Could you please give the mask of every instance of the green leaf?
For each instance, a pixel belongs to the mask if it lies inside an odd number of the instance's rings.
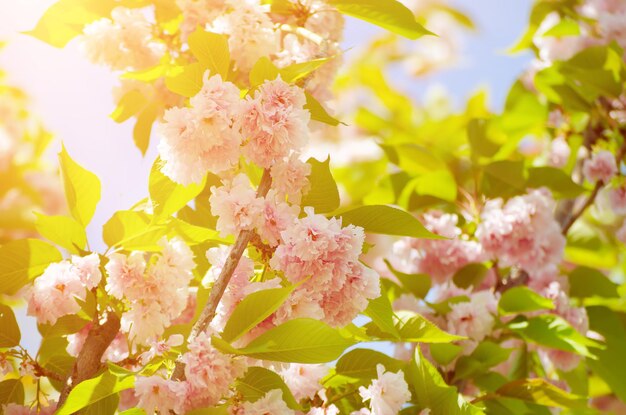
[[[42,337],[53,337],[62,336],[78,332],[87,325],[90,321],[77,315],[72,314],[70,315],[63,316],[56,320],[55,325],[47,324],[38,324],[38,330]]]
[[[165,79],[166,87],[171,91],[185,97],[194,97],[202,88],[204,80],[203,78],[205,70],[200,62],[196,62],[177,68],[169,74]]]
[[[86,407],[121,391],[128,389],[133,388],[135,383],[135,375],[116,375],[106,370],[105,372],[94,378],[86,380],[78,384],[70,393],[65,403],[56,413],[56,415],[70,415]]]
[[[401,341],[411,342],[434,343],[448,343],[453,341],[465,339],[465,337],[449,334],[440,329],[433,323],[421,315],[409,311],[401,310],[394,314],[395,325]],[[385,340],[394,340],[395,337],[380,329],[371,322],[366,325],[368,335],[374,337]]]
[[[548,347],[578,354],[592,359],[596,357],[589,349],[590,347],[601,348],[601,344],[584,336],[577,331],[566,321],[561,317],[551,314],[545,314],[527,320],[523,319],[517,319],[509,323],[509,328],[519,333],[526,339]]]
[[[63,145],[59,158],[60,164],[68,207],[72,215],[81,225],[86,226],[90,221],[94,213],[101,196],[101,185],[97,176],[76,163],[69,155]]]
[[[526,178],[524,172],[524,165],[523,161],[519,161],[499,160],[484,166],[484,175],[482,185],[482,190],[487,197],[507,197],[526,192]]]
[[[423,196],[433,196],[449,202],[454,202],[457,197],[457,185],[454,177],[450,171],[446,169],[441,169],[434,171],[425,173],[412,180],[411,184],[413,187],[416,194]]]
[[[311,157],[307,162],[311,165],[311,173],[309,177],[310,190],[303,196],[301,204],[303,207],[310,206],[314,208],[316,213],[324,213],[332,211],[338,208],[340,203],[339,194],[336,183],[330,171],[330,156],[323,163]]]
[[[129,91],[120,99],[116,108],[110,116],[116,123],[121,123],[127,120],[131,117],[139,113],[147,104],[149,100],[138,90],[134,89]]]
[[[333,57],[328,58],[321,58],[303,62],[295,63],[280,69],[280,73],[281,77],[285,82],[294,83],[308,76],[327,62]]]
[[[569,293],[570,297],[577,298],[601,297],[608,298],[619,298],[618,288],[617,284],[613,283],[607,276],[598,270],[586,267],[578,267],[569,273]]]
[[[230,64],[230,55],[227,38],[223,35],[207,32],[199,27],[195,32],[189,35],[188,40],[189,47],[192,53],[204,68],[209,69],[211,76],[217,74],[221,75],[222,79],[226,80],[228,75]]]
[[[442,238],[430,232],[411,214],[403,210],[389,206],[383,205],[368,205],[355,208],[344,212],[340,214],[343,222],[344,226],[350,224],[364,228],[365,232],[398,236],[405,236],[419,238],[425,238],[440,239]]]
[[[480,409],[466,402],[458,392],[456,387],[447,385],[435,367],[423,356],[419,347],[416,347],[415,354],[409,366],[407,373],[407,379],[412,386],[414,394],[414,402],[422,409],[428,408],[433,415],[474,415],[483,413]]]
[[[73,218],[65,216],[49,216],[41,214],[36,214],[37,218],[35,226],[40,235],[64,248],[73,253],[79,253],[79,250],[85,248],[87,242],[87,238],[85,228]]]
[[[434,343],[429,346],[430,353],[433,358],[437,364],[444,366],[450,364],[462,351],[464,347],[457,345],[450,343]]]
[[[238,339],[260,323],[268,317],[282,305],[292,292],[294,287],[289,287],[268,289],[252,293],[243,299],[237,306],[232,313],[222,333],[222,338],[226,341],[231,343]]]
[[[397,372],[399,370],[404,370],[406,366],[405,362],[393,358],[381,352],[369,349],[354,349],[342,356],[336,363],[335,372],[340,375],[352,378],[363,379],[372,379],[377,377],[376,365],[381,364],[385,367],[387,371]]]
[[[557,198],[573,198],[582,194],[585,190],[583,187],[575,183],[563,170],[552,167],[535,167],[528,170],[528,178],[527,187],[534,188],[546,187],[550,189]]]
[[[555,386],[543,379],[538,378],[534,379],[522,379],[511,382],[503,386],[496,391],[496,395],[513,398],[545,406],[561,408],[580,409],[587,408],[587,399],[583,397],[571,394]]]
[[[286,404],[291,408],[295,410],[301,409],[290,390],[283,380],[280,375],[266,368],[253,366],[248,368],[244,376],[236,381],[236,388],[238,392],[242,394],[243,399],[247,401],[255,401],[261,398],[268,392],[275,389],[279,389],[283,392],[282,397]]]
[[[467,288],[471,286],[478,287],[483,280],[487,274],[489,270],[485,265],[478,263],[472,263],[465,266],[460,269],[454,274],[453,279],[454,284],[460,288]]]
[[[6,294],[10,295],[14,294],[31,279],[41,274],[50,263],[62,261],[62,254],[53,246],[45,242],[33,239],[26,239],[9,242],[0,247],[0,294]]]
[[[340,124],[340,121],[331,116],[323,106],[309,93],[305,91],[306,103],[303,109],[307,109],[310,113],[312,120],[324,123],[332,126],[336,126]]]
[[[394,0],[329,0],[329,4],[337,8],[342,13],[363,20],[410,39],[416,39],[427,34],[433,34],[416,21],[412,11],[398,1]]]
[[[575,21],[569,18],[563,18],[542,35],[544,37],[551,37],[577,36],[581,34],[579,24]]]
[[[10,348],[19,345],[21,337],[20,331],[14,314],[12,310],[9,306],[0,303],[0,348]]]
[[[304,363],[323,363],[331,361],[339,357],[346,348],[354,344],[352,340],[343,337],[339,332],[320,321],[305,318],[288,321],[265,332],[248,344],[245,348],[236,349],[217,337],[212,338],[213,346],[228,353],[243,355],[259,359],[283,362]]]
[[[378,328],[396,339],[400,339],[400,335],[394,321],[394,313],[388,297],[383,293],[380,297],[370,300],[364,314],[371,318],[373,322]]]
[[[491,157],[496,154],[500,147],[498,144],[493,142],[488,135],[487,130],[488,121],[483,119],[473,119],[468,123],[467,130],[468,140],[473,154],[478,156]]]
[[[23,405],[24,401],[25,394],[23,385],[19,379],[8,379],[0,382],[0,409],[3,404],[13,403]]]
[[[158,251],[160,248],[157,243],[161,238],[167,235],[168,230],[166,225],[156,224],[152,224],[152,217],[144,212],[132,211],[118,211],[107,221],[103,227],[103,238],[105,242],[109,247],[118,246],[128,250]]]
[[[269,58],[265,57],[261,57],[255,64],[251,70],[249,76],[249,82],[252,87],[258,86],[269,80],[270,81],[276,79],[280,73],[280,70],[273,64]]]
[[[486,373],[488,369],[501,363],[508,359],[513,350],[504,348],[497,344],[490,341],[482,341],[477,347],[469,356],[461,356],[458,361],[455,367],[455,379],[463,379],[473,377]]]
[[[117,395],[111,395],[94,403],[85,408],[80,414],[87,415],[111,415],[115,414],[119,404],[120,397]]]
[[[548,309],[555,309],[554,305],[552,301],[536,293],[529,288],[524,286],[518,286],[507,290],[503,293],[499,303],[499,309],[502,314],[511,314]]]
[[[157,158],[152,167],[149,178],[149,193],[153,205],[154,215],[156,219],[167,217],[175,213],[185,206],[198,195],[202,192],[205,184],[206,178],[200,183],[193,183],[185,186],[174,182],[161,172],[161,159]]]
[[[141,151],[142,155],[145,155],[149,145],[153,125],[161,109],[160,104],[154,100],[142,110],[138,115],[133,131],[133,139],[137,148]]]
[[[384,261],[388,268],[392,273],[400,282],[404,288],[411,292],[414,295],[419,298],[425,298],[430,290],[432,282],[430,277],[425,274],[406,274],[399,271],[395,270],[389,261],[385,259]]]

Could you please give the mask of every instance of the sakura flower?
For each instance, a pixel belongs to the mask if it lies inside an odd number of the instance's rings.
[[[106,291],[115,298],[121,299],[125,293],[129,293],[132,287],[142,280],[146,265],[143,253],[136,251],[127,256],[123,254],[115,253],[109,255],[109,262],[104,266],[108,274],[107,283],[105,287]]]
[[[496,307],[496,301],[491,292],[485,291],[471,295],[469,302],[456,303],[451,305],[451,310],[446,316],[448,323],[448,332],[458,335],[467,337],[471,340],[478,342],[482,341],[492,330],[495,323],[495,319],[493,315]]]
[[[262,240],[274,248],[280,241],[280,236],[283,231],[294,222],[298,215],[300,210],[297,206],[292,206],[285,202],[278,199],[274,190],[272,188],[263,200],[263,209],[261,214],[258,219],[258,223],[257,227],[258,233]]]
[[[618,230],[617,229],[616,235],[617,239],[623,243],[626,244],[626,219]]]
[[[35,279],[33,285],[27,294],[28,306],[27,314],[36,317],[39,323],[45,323],[54,324],[58,318],[70,314],[75,314],[80,310],[80,306],[75,299],[85,300],[86,290],[76,268],[68,261],[62,261],[62,262],[50,264],[45,270],[41,276]]]
[[[202,281],[202,285],[207,288],[217,280],[222,271],[230,252],[230,247],[221,245],[219,247],[209,248],[206,253],[206,257],[211,266]],[[251,259],[244,255],[240,259],[231,279],[229,286],[244,286],[254,274],[254,263]]]
[[[144,377],[138,376],[135,382],[135,395],[140,399],[136,406],[142,409],[148,414],[153,414],[156,410],[160,415],[169,414],[171,410],[177,413],[184,413],[183,406],[185,399],[186,389],[184,383],[171,380],[167,380],[157,376]]]
[[[446,282],[454,273],[467,264],[484,261],[484,255],[481,246],[476,242],[463,239],[461,229],[456,226],[458,219],[457,215],[434,211],[424,214],[425,225],[431,232],[451,239],[422,239],[406,238],[394,243],[394,257],[398,259],[401,267],[407,273],[424,273],[429,275],[435,282],[440,284]]]
[[[288,367],[280,371],[280,374],[283,378],[296,399],[298,401],[305,398],[313,398],[318,391],[322,388],[320,381],[328,372],[328,368],[324,365],[306,364],[290,363]]]
[[[26,359],[21,361],[18,367],[18,371],[21,377],[28,376],[36,379],[40,377],[37,374],[35,363],[31,360],[30,359]]]
[[[589,182],[594,183],[600,181],[607,184],[617,172],[617,167],[614,155],[610,151],[602,150],[592,155],[591,159],[584,160],[583,169],[583,173],[585,177]]]
[[[566,239],[562,236],[560,227],[554,218],[553,213],[555,203],[550,193],[546,190],[532,190],[526,195],[513,197],[505,203],[500,199],[491,200],[487,202],[481,215],[482,221],[479,225],[476,234],[486,253],[498,259],[501,266],[508,266],[517,265],[529,272],[535,272],[558,264],[562,258]]]
[[[185,365],[185,376],[189,384],[190,392],[188,396],[190,400],[187,404],[193,408],[204,406],[214,406],[221,398],[228,393],[230,384],[245,372],[245,363],[238,358],[223,354],[212,346],[210,335],[204,332],[198,335],[189,345],[189,350],[182,356],[181,360]]]
[[[112,20],[105,18],[96,21],[84,27],[83,48],[89,59],[94,63],[107,65],[116,70],[122,70],[131,69],[140,70],[156,65],[165,52],[165,45],[155,40],[152,33],[152,26],[141,10],[117,7],[111,11]]]
[[[199,26],[204,27],[225,11],[226,7],[226,3],[225,0],[176,0],[176,4],[182,11],[183,20],[180,25],[179,30],[181,34],[181,40],[186,41],[188,36]]]
[[[311,165],[300,161],[294,154],[286,161],[282,161],[275,164],[271,167],[272,186],[279,197],[287,197],[291,203],[300,204],[302,195],[307,193],[310,186],[308,178],[311,172]]]
[[[339,409],[334,405],[332,403],[331,405],[324,407],[312,407],[307,414],[308,415],[339,415],[340,413]]]
[[[253,98],[248,98],[243,106],[241,124],[242,133],[248,141],[244,148],[245,154],[251,161],[264,168],[268,168],[290,155],[292,151],[298,151],[306,144],[308,137],[308,125],[310,118],[309,112],[303,108],[306,102],[306,98],[302,89],[296,86],[291,86],[278,78],[272,81],[267,81],[258,88]]]
[[[93,253],[84,257],[72,256],[72,263],[76,268],[80,279],[87,289],[95,288],[99,283],[102,277],[101,272],[99,268],[100,264],[100,259],[97,253]]]
[[[212,32],[228,35],[229,49],[232,57],[240,71],[246,72],[250,70],[260,57],[273,55],[277,50],[279,46],[277,33],[274,29],[274,25],[268,15],[269,8],[261,5],[258,0],[228,0],[227,4],[232,11],[226,14],[221,14],[206,28]]]
[[[233,121],[238,115],[240,110],[239,90],[234,84],[222,81],[220,75],[209,76],[207,72],[200,92],[190,100],[193,108],[172,108],[166,111],[160,129],[162,139],[158,147],[160,156],[163,161],[162,172],[173,180],[182,184],[199,183],[207,171],[219,173],[231,168],[238,162],[240,154],[239,148],[242,139],[238,129],[234,128]]]
[[[553,140],[550,144],[550,148],[548,158],[548,162],[551,166],[555,167],[560,168],[564,167],[569,159],[571,150],[566,140],[561,136],[559,136]]]
[[[626,183],[609,190],[609,200],[611,208],[614,214],[622,216],[626,216]]]
[[[13,366],[6,353],[4,353],[0,352],[0,378],[2,378],[7,374],[12,372],[13,370]]]
[[[184,341],[184,337],[180,334],[176,334],[171,336],[165,341],[161,340],[153,342],[149,350],[145,352],[140,355],[140,360],[143,365],[147,365],[152,359],[158,356],[162,356],[166,354],[172,347],[176,347],[182,345]]]
[[[396,415],[405,403],[409,401],[411,397],[406,381],[404,379],[404,374],[401,370],[395,373],[391,372],[386,372],[385,367],[381,364],[377,364],[377,379],[372,380],[372,383],[366,388],[362,386],[359,389],[359,393],[364,401],[369,401],[372,415]]]
[[[282,397],[282,390],[278,389],[274,389],[269,391],[261,398],[254,402],[244,402],[238,415],[295,415],[295,411],[289,408],[283,400]]]
[[[230,235],[238,235],[239,231],[253,229],[263,210],[263,200],[257,198],[255,190],[251,186],[249,180],[244,174],[238,174],[235,178],[218,188],[214,186],[211,189],[210,203],[211,207],[211,213],[219,218],[215,227],[223,237]]]

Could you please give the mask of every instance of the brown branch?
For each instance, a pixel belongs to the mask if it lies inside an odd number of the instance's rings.
[[[91,378],[97,373],[101,366],[101,360],[104,353],[119,332],[120,328],[120,318],[113,312],[108,312],[104,323],[93,326],[89,332],[86,340],[77,358],[73,368],[71,376],[67,380],[65,386],[61,393],[57,409],[61,408],[73,388],[81,382]]]
[[[603,186],[603,181],[598,181],[594,187],[592,192],[583,205],[576,212],[572,214],[562,228],[562,235],[566,236],[570,228],[594,202],[600,190]]]
[[[188,338],[188,342],[192,341],[201,333],[206,329],[213,319],[218,305],[238,264],[243,253],[254,234],[254,230],[246,230],[240,232],[238,237],[230,252],[219,276],[213,285],[210,292],[209,298],[200,316],[194,325]],[[271,183],[271,178],[269,169],[265,169],[257,191],[257,197],[264,197],[270,189]],[[184,378],[184,365],[181,361],[177,361],[176,365],[171,377],[175,380],[180,380]]]
[[[32,362],[34,366],[34,372],[37,377],[46,377],[50,379],[55,380],[62,382],[65,381],[65,377],[42,366],[37,362],[36,361],[32,361]]]

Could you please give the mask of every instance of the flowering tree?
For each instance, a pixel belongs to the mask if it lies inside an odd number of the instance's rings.
[[[434,38],[426,28],[473,27],[465,15],[438,2],[410,9],[395,0],[284,0],[262,1],[194,0],[60,0],[45,13],[31,35],[60,48],[77,36],[88,58],[120,74],[113,119],[121,123],[135,117],[134,142],[143,154],[154,136],[160,153],[150,172],[147,198],[113,216],[103,227],[104,253],[90,250],[85,230],[100,198],[100,181],[63,150],[58,155],[68,214],[37,217],[36,229],[43,239],[12,240],[0,246],[0,399],[5,413],[244,414],[433,414],[602,413],[623,411],[626,334],[622,291],[626,205],[626,184],[622,176],[626,129],[624,110],[626,6],[622,0],[538,1],[533,8],[528,29],[515,49],[532,48],[538,58],[512,87],[501,115],[488,111],[482,93],[470,98],[464,111],[455,113],[439,102],[417,103],[387,82],[385,74],[398,60],[409,64],[410,74],[420,75],[447,65],[455,54],[453,37]],[[366,51],[342,67],[343,14],[386,28],[391,33],[366,46]],[[25,349],[11,305],[24,298],[28,314],[36,318],[42,342],[37,354]],[[306,158],[310,147],[332,145],[331,159]],[[451,49],[431,61],[414,58],[447,46]]]

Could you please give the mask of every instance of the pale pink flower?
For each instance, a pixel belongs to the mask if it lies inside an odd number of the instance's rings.
[[[130,289],[143,279],[143,275],[145,271],[146,265],[143,253],[136,251],[127,256],[119,253],[114,253],[109,255],[109,262],[104,266],[108,274],[107,282],[105,288],[108,294],[116,298],[121,299]]]
[[[153,376],[147,377],[137,376],[135,383],[135,395],[140,399],[136,406],[141,408],[148,414],[152,414],[156,411],[161,415],[169,414],[171,410],[177,413],[184,413],[183,405],[185,400],[186,390],[184,383],[176,381],[163,379],[159,376]]]
[[[626,244],[626,219],[618,230],[617,229],[616,235],[617,239],[623,243]]]
[[[329,368],[323,365],[291,363],[285,368],[280,371],[280,374],[297,400],[308,398],[313,398],[318,391],[323,388],[319,381],[328,373]]]
[[[31,377],[34,379],[38,379],[39,377],[37,374],[36,367],[33,361],[29,359],[24,359],[19,363],[18,368],[18,372],[20,376],[24,377],[26,376]]]
[[[556,11],[547,15],[542,22],[536,32],[533,38],[533,44],[537,47],[540,59],[547,64],[557,61],[561,61],[569,59],[580,51],[596,42],[591,38],[585,35],[558,36],[545,36],[546,33],[560,22],[560,17]]]
[[[560,227],[553,215],[555,203],[550,193],[546,189],[541,190],[532,190],[526,195],[513,197],[505,203],[500,199],[491,200],[487,202],[481,215],[482,221],[478,226],[476,234],[484,250],[490,255],[498,260],[501,266],[520,266],[529,272],[535,272],[553,266],[561,261],[566,239],[562,236]]]
[[[280,201],[275,192],[272,188],[263,200],[263,207],[262,212],[258,219],[257,230],[259,235],[263,241],[273,247],[279,245],[281,232],[287,229],[294,221],[297,217],[300,211],[299,207],[288,204],[284,201]]]
[[[229,169],[236,165],[239,159],[242,138],[237,128],[232,124],[238,116],[240,108],[239,90],[233,83],[222,81],[220,75],[209,76],[207,72],[200,92],[190,100],[193,108],[171,108],[164,113],[164,121],[160,126],[162,139],[158,147],[160,156],[163,161],[162,172],[173,180],[182,184],[199,183],[207,172],[220,173]]]
[[[7,357],[9,356],[5,353],[0,352],[0,378],[2,378],[6,375],[12,372],[13,372],[13,366],[11,362]]]
[[[71,262],[75,267],[80,279],[87,289],[91,289],[97,287],[102,277],[100,269],[100,259],[97,253],[93,253],[84,257],[72,256]]]
[[[231,247],[223,245],[217,247],[209,248],[206,253],[206,257],[211,266],[202,281],[202,285],[207,288],[216,281],[221,273],[231,250]],[[229,286],[234,286],[243,287],[250,279],[254,274],[254,261],[253,261],[245,255],[241,257],[239,262],[233,273]]]
[[[464,239],[461,229],[457,227],[458,216],[437,211],[433,211],[424,215],[425,226],[432,232],[450,239],[424,239],[406,238],[394,243],[394,255],[397,259],[403,271],[410,273],[424,273],[429,275],[435,283],[441,284],[445,282],[457,271],[469,263],[481,262],[485,259],[481,246],[477,242]]]
[[[31,408],[26,406],[20,405],[13,403],[8,403],[10,404],[2,405],[2,407],[1,407],[3,411],[1,412],[5,415],[31,415],[33,412]]]
[[[411,399],[411,394],[404,378],[404,374],[401,370],[395,373],[386,371],[382,364],[377,364],[377,378],[372,380],[371,384],[366,388],[362,386],[359,389],[359,393],[364,401],[369,401],[372,415],[394,415],[398,414],[403,405]]]
[[[280,197],[287,197],[290,203],[300,204],[302,196],[308,192],[310,185],[308,178],[311,172],[311,164],[302,162],[298,159],[296,155],[292,155],[288,160],[275,163],[271,168],[272,186]]]
[[[446,316],[448,323],[447,329],[449,333],[467,337],[471,340],[479,342],[483,340],[493,329],[495,322],[494,315],[497,302],[491,292],[485,291],[471,295],[469,302],[464,302],[451,304],[451,310]]]
[[[119,392],[119,398],[118,411],[123,411],[137,407],[139,401],[135,393],[135,388],[131,389],[126,389]]]
[[[164,44],[154,39],[152,25],[146,18],[143,12],[139,9],[131,9],[117,6],[111,13],[112,19],[103,18],[84,27],[83,48],[89,59],[94,63],[108,65],[114,70],[125,70],[129,69],[140,70],[156,65],[164,54],[166,49]]]
[[[626,183],[622,184],[609,190],[609,200],[611,208],[614,214],[622,216],[626,216]]]
[[[261,5],[258,0],[227,0],[227,4],[231,9],[230,13],[220,15],[207,27],[208,31],[228,35],[229,50],[237,68],[243,72],[249,71],[259,58],[272,55],[278,51],[279,47],[278,37],[268,13],[269,7]]]
[[[256,197],[256,192],[252,187],[247,176],[241,173],[221,187],[211,187],[211,195],[209,199],[211,207],[211,213],[218,217],[216,228],[223,238],[229,235],[238,235],[240,231],[253,229],[259,218],[263,210],[263,200]]]
[[[551,166],[555,167],[560,168],[564,167],[569,159],[571,151],[569,145],[565,139],[561,135],[553,140],[550,145],[550,149],[548,157],[548,162]]]
[[[244,148],[245,154],[251,161],[264,168],[268,168],[287,157],[294,151],[298,151],[306,144],[308,137],[308,125],[310,118],[309,112],[303,108],[306,102],[306,98],[302,89],[296,86],[291,86],[278,78],[272,81],[267,81],[258,88],[253,98],[249,97],[243,105],[241,124],[242,133],[248,141]]]
[[[282,390],[278,389],[274,389],[269,391],[261,398],[253,402],[244,402],[241,408],[243,410],[237,414],[239,415],[295,415],[295,411],[289,408],[283,400],[282,395]]]
[[[147,365],[152,359],[158,356],[164,356],[172,347],[176,347],[182,345],[184,341],[184,337],[180,334],[174,334],[164,341],[160,340],[152,342],[150,349],[140,355],[140,360],[143,365]]]
[[[196,30],[198,26],[203,27],[205,26],[225,11],[226,7],[225,0],[176,0],[176,4],[182,11],[183,20],[179,26],[179,30],[181,34],[181,40],[186,41],[188,36]]]
[[[325,407],[312,407],[307,414],[308,415],[338,415],[340,414],[340,410],[333,404],[330,405]]]
[[[228,393],[230,384],[245,372],[245,363],[240,358],[224,355],[212,346],[210,335],[203,331],[189,345],[189,350],[180,359],[185,365],[185,375],[190,388],[188,406],[194,409],[197,405],[212,406],[217,404],[220,399]]]
[[[576,368],[579,364],[581,360],[581,356],[574,353],[569,352],[561,350],[554,349],[550,349],[546,351],[547,356],[556,368],[565,372],[568,372]]]
[[[583,172],[585,179],[592,183],[600,181],[607,184],[617,172],[617,166],[615,156],[609,151],[603,150],[594,153],[590,159],[585,160],[583,167]]]
[[[45,323],[54,324],[58,318],[70,314],[76,314],[81,308],[75,299],[85,300],[86,294],[86,290],[75,267],[68,261],[62,261],[62,262],[50,264],[40,277],[36,278],[27,294],[28,304],[27,314],[36,317],[39,323]]]

